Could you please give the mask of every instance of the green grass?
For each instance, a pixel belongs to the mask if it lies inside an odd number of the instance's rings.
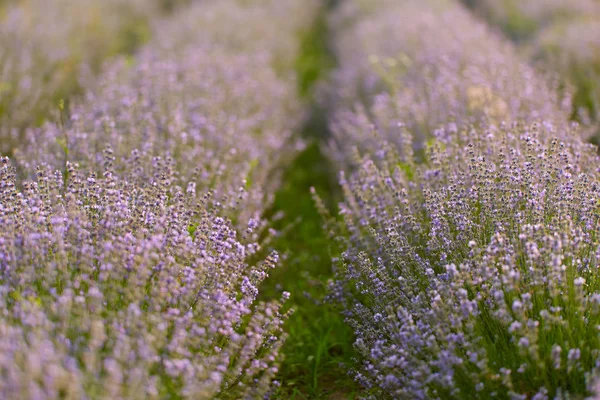
[[[281,399],[352,399],[358,396],[359,388],[348,373],[355,357],[352,330],[346,324],[338,306],[326,300],[328,280],[332,279],[331,258],[337,252],[323,228],[323,220],[316,208],[310,190],[313,186],[329,208],[333,211],[340,197],[335,168],[323,153],[321,143],[328,135],[325,113],[313,104],[312,118],[307,121],[302,133],[311,143],[291,162],[284,173],[282,186],[276,194],[274,204],[267,214],[267,219],[283,211],[284,218],[274,222],[274,228],[283,233],[272,244],[283,256],[282,266],[274,270],[261,289],[262,299],[279,298],[282,290],[291,291],[290,306],[295,310],[285,325],[285,330],[289,336],[283,349],[284,360],[277,378],[282,384],[275,397]],[[311,29],[302,34],[300,55],[295,64],[298,80],[298,91],[310,106],[314,101],[312,94],[315,87],[336,64],[328,47],[327,6],[325,6]]]
[[[294,399],[319,399],[352,398],[358,387],[347,374],[354,357],[352,330],[345,324],[337,305],[323,300],[327,293],[327,281],[332,278],[331,265],[331,254],[335,251],[322,227],[322,218],[316,209],[309,189],[313,185],[331,206],[338,192],[337,187],[331,176],[332,167],[322,153],[318,144],[314,142],[293,161],[285,174],[283,186],[277,194],[275,202],[270,214],[282,211],[286,214],[285,218],[277,222],[275,228],[287,232],[273,244],[286,257],[281,266],[273,272],[261,291],[263,298],[278,298],[283,289],[291,292],[290,304],[295,311],[285,325],[289,336],[283,351],[285,358],[278,378],[283,383],[277,398]],[[284,230],[292,224],[291,229]]]
[[[301,33],[300,49],[300,53],[295,63],[296,74],[298,81],[298,89],[300,96],[310,99],[311,91],[315,86],[335,65],[335,60],[332,55],[328,45],[328,41],[329,31],[327,23],[327,6],[325,5],[311,27],[306,31]]]

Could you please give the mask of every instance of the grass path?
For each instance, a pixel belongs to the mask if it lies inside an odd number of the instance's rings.
[[[295,310],[285,326],[289,336],[283,350],[285,358],[278,377],[282,385],[276,397],[282,399],[351,399],[357,396],[358,388],[348,373],[354,357],[352,331],[344,322],[339,309],[325,300],[327,292],[327,281],[332,278],[331,257],[336,250],[332,247],[322,226],[323,221],[315,207],[310,191],[313,186],[329,208],[335,209],[339,196],[335,168],[322,152],[320,143],[328,137],[326,115],[311,99],[316,84],[327,77],[328,72],[336,65],[327,43],[329,34],[327,25],[326,14],[332,3],[323,7],[322,13],[308,32],[303,35],[301,54],[296,64],[300,94],[312,104],[312,114],[301,133],[309,143],[306,149],[293,160],[283,175],[283,185],[277,193],[274,204],[267,217],[283,212],[284,218],[275,222],[274,228],[284,233],[272,244],[284,257],[282,268],[275,269],[261,291],[263,298],[278,298],[283,290],[291,292],[290,306]]]

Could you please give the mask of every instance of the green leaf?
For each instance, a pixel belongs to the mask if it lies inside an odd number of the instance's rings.
[[[194,223],[195,224],[190,224],[187,229],[189,234],[193,239],[195,238],[195,234],[197,230],[198,224]]]
[[[405,174],[406,178],[410,181],[412,181],[414,177],[414,165],[410,163],[400,162],[397,165],[399,169],[403,171]]]
[[[56,141],[57,143],[61,148],[65,154],[66,155],[68,156],[69,152],[68,145],[66,138],[56,138]]]

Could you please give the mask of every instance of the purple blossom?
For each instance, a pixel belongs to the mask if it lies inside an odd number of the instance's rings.
[[[289,78],[299,47],[296,31],[314,18],[319,2],[290,0],[251,3],[226,0],[193,4],[167,18],[156,18],[151,29],[152,39],[132,58],[118,58],[110,62],[97,77],[82,82],[84,96],[72,102],[68,119],[22,130],[11,161],[3,157],[0,166],[0,392],[2,398],[235,398],[261,398],[269,393],[281,359],[280,349],[284,341],[282,304],[290,295],[285,292],[280,301],[258,302],[258,287],[279,261],[277,252],[264,256],[270,232],[261,216],[274,196],[280,164],[303,146],[291,133],[304,118],[294,79]]]
[[[460,398],[476,394],[481,397],[541,398],[591,395],[600,355],[597,328],[600,318],[596,292],[600,186],[596,148],[582,141],[579,128],[568,122],[570,107],[557,94],[555,88],[522,62],[511,46],[495,36],[458,4],[441,0],[396,2],[381,0],[372,2],[346,1],[333,18],[340,25],[336,47],[341,62],[332,99],[337,109],[330,121],[335,135],[330,149],[345,171],[340,182],[344,192],[338,239],[344,246],[335,291],[360,342],[355,345],[362,362],[355,375],[373,398]],[[548,377],[545,382],[530,380],[531,375]],[[398,368],[391,360],[402,360],[402,367]]]

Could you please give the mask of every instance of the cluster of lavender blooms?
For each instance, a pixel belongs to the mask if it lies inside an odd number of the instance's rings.
[[[406,124],[417,138],[416,149],[422,151],[433,131],[441,124],[451,121],[460,124],[488,119],[497,123],[509,119],[532,120],[543,117],[550,117],[559,125],[566,124],[570,101],[568,95],[560,99],[553,84],[535,75],[533,69],[524,64],[510,44],[491,34],[485,25],[472,16],[461,4],[442,0],[427,1],[425,6],[416,1],[395,2],[380,0],[372,2],[349,1],[344,3],[332,18],[337,34],[335,48],[342,67],[335,74],[334,100],[338,105],[333,125],[335,155],[346,163],[352,162],[352,147],[357,146],[362,151],[379,140],[373,135],[365,135],[364,124],[373,124],[384,139],[399,143],[401,126]]]
[[[106,58],[116,53],[130,51],[148,36],[148,22],[159,13],[157,1],[133,0],[110,0],[106,1],[90,0],[75,1],[63,0],[26,0],[7,5],[0,18],[0,124],[1,152],[10,153],[12,146],[19,141],[19,131],[44,119],[52,110],[57,109],[59,100],[73,93],[78,88],[78,76],[86,71],[97,69]]]
[[[205,12],[179,17],[189,35],[196,35],[198,31],[198,25],[202,25],[203,38],[195,38],[209,45],[216,42],[221,46],[225,45],[232,51],[239,53],[259,53],[270,58],[271,65],[282,79],[296,79],[290,75],[300,50],[298,36],[307,29],[322,5],[320,1],[310,0],[303,2],[285,0],[277,2],[270,0],[255,0],[242,2],[243,6],[232,7],[229,1],[221,2],[213,1]],[[165,40],[170,41],[172,46],[178,41],[185,41],[189,38],[183,33],[181,25],[172,25],[171,34],[160,33],[160,37]],[[221,23],[224,18],[240,28],[234,29]]]
[[[71,106],[70,115],[59,123],[27,130],[23,143],[14,152],[14,159],[2,159],[0,177],[0,373],[0,398],[118,398],[261,399],[278,383],[272,380],[279,366],[279,349],[285,337],[280,327],[287,314],[281,307],[289,294],[284,292],[280,301],[257,302],[258,286],[278,260],[276,252],[263,259],[263,247],[271,234],[261,216],[272,195],[277,166],[301,146],[290,134],[302,117],[294,79],[283,69],[292,55],[281,44],[297,39],[296,28],[310,24],[309,8],[317,12],[318,1],[288,0],[249,2],[234,0],[196,3],[153,26],[153,40],[135,57],[116,60],[86,88],[85,98]],[[277,21],[278,35],[263,38],[260,34],[284,12],[288,19]],[[261,37],[260,51],[253,41]]]
[[[355,141],[360,150],[349,149],[354,168],[340,176],[345,198],[340,205],[341,222],[329,220],[345,252],[336,262],[338,279],[331,285],[332,295],[346,305],[347,319],[357,334],[356,346],[363,362],[354,374],[374,399],[487,398],[537,399],[578,398],[594,393],[600,372],[600,281],[598,271],[600,259],[600,169],[595,147],[583,141],[576,127],[568,126],[563,108],[548,109],[542,102],[552,103],[551,91],[531,74],[534,84],[525,84],[512,66],[528,72],[509,51],[502,51],[485,31],[471,41],[445,45],[462,37],[465,25],[477,30],[479,26],[457,5],[442,1],[366,2],[348,1],[339,15],[346,18],[362,6],[379,7],[353,23],[345,19],[350,38],[338,40],[386,47],[389,53],[374,53],[391,68],[394,60],[406,60],[402,69],[382,69],[387,79],[401,83],[392,95],[379,74],[369,74],[367,59],[362,64],[364,71],[355,72],[361,57],[368,58],[372,47],[355,46],[357,55],[343,54],[340,75],[352,73],[366,91],[353,93],[363,104],[355,109],[342,92],[343,106],[332,122],[341,140]],[[415,114],[436,124],[426,128],[429,140],[421,147],[423,128],[414,120]],[[487,78],[481,82],[478,96],[467,94],[474,83],[471,76]],[[414,84],[404,80],[406,74],[419,70],[425,75]],[[475,97],[488,98],[478,104],[483,114],[472,119]],[[428,21],[428,29],[413,33],[413,25]],[[502,115],[493,112],[498,98],[505,103]],[[481,64],[496,74],[479,75]],[[449,103],[445,91],[455,94],[456,103]],[[423,58],[411,46],[423,48]],[[381,29],[380,39],[369,41]],[[513,96],[520,108],[512,109]],[[438,66],[428,60],[440,60]]]
[[[519,40],[529,39],[550,26],[572,18],[579,18],[583,16],[598,15],[600,11],[600,5],[594,0],[574,0],[570,1],[554,0],[532,0],[526,1],[504,0],[462,0],[494,24],[499,26],[514,39]]]
[[[574,95],[573,102],[574,108],[572,117],[587,125],[599,122],[600,120],[600,3],[597,12],[591,16],[584,14],[579,18],[556,24],[541,32],[535,39],[533,57],[545,68],[557,71],[564,79],[566,83],[574,86]]]
[[[7,399],[40,398],[56,399],[107,398],[147,399],[176,398],[200,399],[225,398],[259,398],[268,390],[278,364],[278,351],[283,339],[281,328],[283,320],[279,302],[255,304],[257,287],[277,261],[276,253],[259,264],[249,265],[247,260],[260,249],[257,239],[257,222],[251,220],[244,234],[239,235],[229,221],[219,216],[219,209],[208,196],[198,196],[190,186],[185,191],[175,184],[175,171],[167,164],[156,161],[153,178],[141,183],[128,181],[115,174],[111,153],[107,152],[104,171],[100,174],[80,172],[77,164],[67,163],[68,176],[40,167],[35,181],[26,183],[18,191],[14,168],[3,158],[0,174],[0,219],[3,229],[0,239],[0,349],[0,397]]]
[[[346,196],[341,208],[346,250],[339,262],[339,280],[333,292],[348,305],[347,316],[357,335],[356,346],[364,360],[355,376],[378,398],[446,398],[453,397],[541,399],[587,394],[592,388],[600,361],[600,303],[597,271],[600,243],[598,236],[600,183],[597,172],[581,165],[596,166],[599,161],[590,147],[549,139],[556,131],[553,126],[515,125],[487,128],[468,126],[459,129],[453,124],[436,132],[436,142],[419,165],[408,155],[401,155],[382,145],[381,158],[366,159],[355,174],[342,182]]]
[[[600,77],[600,31],[600,3],[593,0],[560,1],[556,0],[534,0],[525,2],[474,0],[472,6],[491,22],[499,26],[511,37],[530,42],[528,50],[533,58],[544,68],[556,71],[570,84],[575,87],[575,92],[573,117],[584,123],[596,121],[600,118],[600,86],[597,81]]]
[[[176,15],[155,25],[151,44],[143,48],[133,62],[127,58],[116,60],[98,79],[90,84],[84,101],[72,105],[69,120],[26,130],[22,144],[15,149],[15,160],[20,174],[27,176],[33,174],[37,165],[44,164],[63,169],[66,161],[77,161],[85,170],[102,168],[102,153],[108,143],[118,161],[117,172],[131,164],[140,165],[135,178],[143,180],[149,175],[156,155],[170,163],[175,160],[178,183],[185,187],[192,180],[212,190],[220,197],[237,190],[241,186],[252,186],[258,189],[249,192],[244,207],[238,207],[242,224],[257,216],[278,184],[273,174],[279,164],[302,145],[291,133],[303,118],[302,105],[298,99],[295,78],[290,70],[277,71],[277,67],[288,63],[287,58],[292,56],[277,54],[279,49],[296,37],[296,27],[309,24],[310,13],[295,13],[298,21],[290,17],[288,29],[278,23],[279,35],[261,36],[267,21],[283,20],[278,15],[298,7],[298,0],[288,0],[281,2],[262,2],[248,4],[231,1],[195,4]],[[257,46],[257,36],[262,38]]]

